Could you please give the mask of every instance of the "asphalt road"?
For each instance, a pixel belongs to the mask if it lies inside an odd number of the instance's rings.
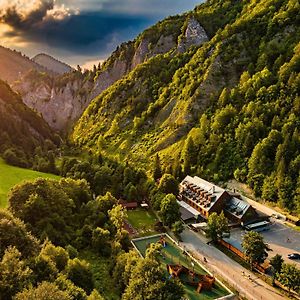
[[[201,261],[204,266],[214,274],[218,274],[222,278],[223,278],[243,296],[249,300],[283,300],[288,298],[283,296],[275,289],[253,274],[231,259],[215,247],[206,244],[206,239],[202,236],[186,228],[181,235],[182,239],[181,245],[185,246],[195,257]],[[207,262],[204,262],[204,257],[206,258]]]

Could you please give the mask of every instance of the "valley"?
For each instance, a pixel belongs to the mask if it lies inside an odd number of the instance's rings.
[[[30,58],[20,52],[0,46],[0,300],[134,300],[231,299],[268,300],[300,297],[300,263],[293,263],[299,253],[298,228],[300,221],[300,8],[297,0],[218,1],[210,0],[199,4],[193,10],[165,18],[143,31],[133,39],[122,43],[109,55],[106,49],[125,32],[111,32],[110,40],[90,40],[96,31],[107,30],[112,24],[96,28],[84,28],[84,32],[75,32],[78,20],[113,17],[114,22],[125,15],[123,10],[114,17],[112,11],[103,11],[100,17],[93,11],[75,10],[62,0],[62,4],[41,0],[20,8],[17,4],[6,11],[0,3],[0,25],[12,31],[1,34],[7,39],[16,35],[31,50],[42,29],[47,28],[44,38],[49,47]],[[47,49],[70,56],[72,62],[84,49],[86,57],[95,50],[97,46],[106,56],[89,69],[64,63],[61,58],[46,54]],[[129,13],[127,22],[140,22],[134,11]],[[60,26],[73,25],[64,32],[56,31]],[[279,208],[280,214],[263,205]],[[78,48],[70,50],[71,43],[78,43]],[[118,11],[119,6],[115,3],[109,8]],[[244,197],[240,192],[246,192],[251,198]]]

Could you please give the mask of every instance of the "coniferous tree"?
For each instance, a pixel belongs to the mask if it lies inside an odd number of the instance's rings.
[[[156,154],[154,159],[153,168],[152,175],[153,173],[153,178],[155,181],[161,178],[162,176],[162,172],[160,159],[158,154]]]

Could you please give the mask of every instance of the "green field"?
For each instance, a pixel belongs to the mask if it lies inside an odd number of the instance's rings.
[[[199,264],[194,264],[194,267],[192,265],[192,261],[190,257],[183,254],[182,250],[176,245],[167,237],[166,240],[166,247],[162,247],[161,257],[161,261],[163,268],[168,272],[166,268],[167,264],[179,264],[191,269],[194,268],[195,273],[202,274],[208,274]],[[210,291],[202,291],[200,294],[196,292],[195,288],[188,285],[184,285],[186,296],[189,300],[210,300],[219,298],[227,295],[230,293],[222,286],[216,282],[212,290]],[[153,236],[140,240],[133,240],[133,242],[137,248],[141,253],[144,256],[147,248],[149,244],[158,242],[161,236]]]
[[[154,227],[154,225],[157,220],[157,219],[154,213],[150,210],[146,210],[138,208],[138,209],[134,210],[130,210],[127,212],[128,216],[128,222],[140,233],[146,233],[149,235],[151,232],[152,234],[155,232]]]
[[[38,178],[47,178],[58,179],[61,177],[51,174],[43,173],[21,168],[8,165],[1,159],[0,160],[0,208],[5,208],[7,205],[7,195],[10,189],[15,185],[23,181],[24,180],[32,180]]]

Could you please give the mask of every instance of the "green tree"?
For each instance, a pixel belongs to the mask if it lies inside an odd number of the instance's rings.
[[[207,226],[207,233],[208,237],[212,239],[212,241],[216,242],[220,239],[222,238],[224,233],[229,232],[228,221],[224,214],[222,210],[221,214],[213,213],[208,217]]]
[[[160,213],[162,220],[164,224],[170,227],[172,224],[179,220],[180,220],[180,216],[179,205],[177,202],[176,197],[172,194],[167,194],[164,198],[161,203]]]
[[[182,222],[180,221],[175,221],[177,222],[173,223],[172,227],[172,231],[175,235],[179,237],[182,232],[183,232],[184,228],[184,226]]]
[[[98,291],[94,289],[91,294],[87,297],[87,300],[104,300],[104,298],[100,295]]]
[[[88,293],[91,293],[94,287],[93,277],[90,268],[89,264],[86,261],[76,258],[71,260],[69,260],[67,266],[66,271],[68,279],[69,279],[77,286],[83,289]]]
[[[273,282],[277,276],[278,277],[281,272],[284,260],[283,259],[281,255],[277,254],[275,256],[270,259],[270,265],[272,266],[273,272]]]
[[[25,263],[21,258],[21,253],[14,247],[9,247],[5,252],[1,262],[0,263],[0,293],[1,299],[11,299],[13,295],[21,291],[30,284],[31,274],[32,276],[32,271]]]
[[[129,282],[122,296],[122,300],[140,299],[163,300],[179,300],[184,296],[184,291],[182,286],[179,281],[174,279],[166,280],[165,277],[165,272],[162,270],[160,262],[156,258],[156,254],[157,249],[155,246],[152,250],[147,252],[145,259],[140,259],[137,263],[132,272],[130,277]]]
[[[110,233],[107,229],[102,229],[104,228],[97,227],[97,228],[93,230],[92,237],[92,245],[96,251],[97,251],[103,254],[107,252],[108,250],[109,243]]]
[[[164,174],[160,180],[159,186],[158,188],[160,192],[167,194],[171,194],[178,195],[179,191],[178,184],[177,180],[170,174]]]
[[[188,137],[188,138],[185,143],[183,151],[183,160],[184,164],[183,165],[183,171],[185,175],[187,175],[191,173],[191,167],[196,164],[197,160],[197,153],[195,145],[193,140],[192,137]]]
[[[22,300],[26,299],[35,300],[72,300],[72,299],[67,292],[63,291],[62,291],[53,283],[47,282],[43,282],[36,287],[30,287],[17,294],[14,298],[14,300]]]
[[[152,173],[153,178],[155,181],[161,178],[162,176],[162,172],[160,159],[158,154],[156,154],[154,160],[153,165],[153,169]]]
[[[58,270],[59,271],[63,271],[65,268],[67,264],[69,259],[69,255],[67,251],[63,248],[58,246],[54,246],[51,242],[45,242],[42,249],[40,253],[41,256],[48,258],[53,262]]]
[[[9,211],[5,210],[0,210],[0,257],[2,257],[6,249],[10,246],[15,246],[22,254],[22,256],[27,257],[37,254],[39,243],[26,228],[24,223],[19,219],[14,217]]]
[[[117,286],[120,291],[120,293],[123,293],[125,289],[129,282],[132,273],[138,261],[141,259],[137,252],[132,250],[127,253],[121,253],[116,257],[116,261],[114,265],[112,276],[115,286]]]
[[[124,222],[127,218],[127,213],[126,208],[125,208],[121,205],[115,205],[108,213],[111,221],[117,230],[117,231],[121,232],[123,227]]]
[[[75,237],[75,228],[81,226],[79,222],[74,223],[74,219],[79,219],[79,211],[80,207],[91,199],[89,188],[85,180],[62,179],[59,181],[51,179],[38,179],[31,182],[25,182],[14,187],[11,191],[9,197],[9,209],[16,216],[23,220],[30,230],[37,236],[42,239],[49,238],[55,244],[63,246],[70,243]]]
[[[100,168],[95,174],[93,182],[94,189],[97,195],[102,195],[106,193],[109,189],[112,183],[111,181],[111,177],[112,171],[108,166],[104,165],[105,166],[101,166]]]
[[[300,273],[299,269],[294,265],[288,264],[283,263],[281,273],[279,277],[279,281],[285,286],[287,287],[289,291],[292,289],[297,292],[299,292],[300,290]]]
[[[268,248],[263,239],[263,236],[257,232],[251,231],[245,234],[243,238],[242,245],[245,254],[251,266],[252,267],[254,263],[263,263],[266,258],[269,254],[267,252]]]
[[[56,279],[54,283],[58,286],[60,290],[65,291],[71,298],[71,300],[85,300],[87,299],[87,295],[85,291],[80,287],[76,285],[63,274],[61,272],[58,277]]]

